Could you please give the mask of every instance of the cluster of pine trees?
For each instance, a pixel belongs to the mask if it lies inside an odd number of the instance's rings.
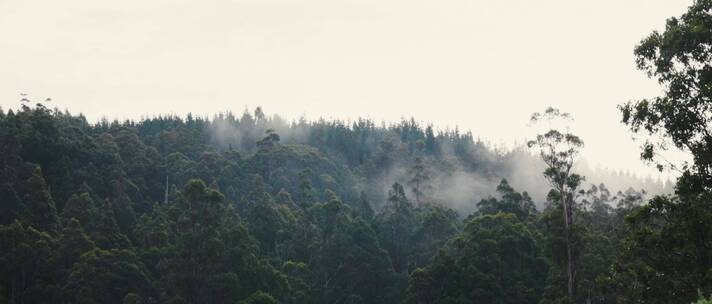
[[[0,112],[0,303],[532,303],[690,303],[712,293],[712,141],[709,128],[712,111],[712,16],[712,1],[699,0],[682,17],[669,19],[665,33],[652,33],[636,50],[639,67],[664,84],[665,96],[620,106],[624,122],[634,132],[652,135],[643,150],[642,158],[655,163],[658,149],[672,145],[692,153],[694,162],[674,168],[682,172],[673,194],[647,198],[644,192],[631,190],[613,193],[604,184],[584,186],[584,180],[571,169],[580,138],[551,129],[530,144],[542,148],[563,143],[569,148],[553,154],[541,153],[544,165],[530,169],[552,185],[547,197],[539,202],[507,181],[508,158],[458,130],[437,132],[412,121],[381,127],[365,119],[350,124],[334,121],[271,124],[260,109],[239,119],[227,113],[210,119],[191,117],[156,117],[136,121],[90,123],[82,116],[49,109],[40,104]],[[494,194],[470,201],[471,209],[450,203],[458,187],[448,187],[442,177],[455,172],[472,173],[497,183]],[[549,108],[545,115],[560,113]]]

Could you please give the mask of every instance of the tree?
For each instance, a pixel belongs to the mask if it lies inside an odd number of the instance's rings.
[[[420,219],[419,224],[414,232],[411,245],[413,259],[416,267],[423,267],[436,255],[437,251],[444,247],[449,240],[459,232],[460,224],[459,216],[456,211],[440,206],[432,206],[421,212],[416,216]]]
[[[80,304],[119,303],[130,293],[147,296],[152,294],[150,281],[144,266],[135,254],[129,250],[109,250],[95,249],[83,254],[77,263],[75,264],[64,288],[71,302]]]
[[[168,298],[180,298],[189,303],[234,303],[260,289],[269,290],[275,296],[282,296],[286,289],[284,278],[270,265],[260,259],[258,245],[250,235],[232,206],[225,201],[225,197],[218,190],[208,188],[202,180],[191,180],[182,189],[174,202],[165,207],[169,222],[167,226],[172,228],[166,255],[160,258],[157,267],[160,277],[159,286]]]
[[[123,299],[123,300],[122,304],[140,304],[144,303],[144,302],[143,298],[139,295],[134,293],[128,293]]]
[[[278,304],[278,301],[273,298],[272,296],[267,293],[261,291],[257,291],[251,295],[247,298],[237,303],[240,304]]]
[[[98,220],[97,216],[98,212],[94,201],[88,192],[81,193],[72,195],[65,205],[60,215],[63,223],[66,225],[73,219],[77,220],[82,226],[86,230],[91,227],[95,226],[94,221]]]
[[[706,298],[702,295],[700,295],[698,300],[692,304],[712,304],[712,296],[709,297],[711,298]]]
[[[572,229],[574,224],[575,204],[574,197],[577,189],[583,178],[579,175],[571,172],[575,160],[583,146],[583,141],[577,136],[569,132],[568,125],[563,132],[552,128],[552,123],[566,122],[572,120],[570,115],[557,109],[549,107],[542,113],[534,113],[530,119],[531,123],[547,122],[550,129],[542,134],[537,135],[535,139],[528,141],[528,147],[537,149],[546,166],[544,173],[545,178],[556,193],[562,207],[564,222],[564,238],[566,247],[567,261],[566,269],[567,275],[567,291],[569,299],[575,300],[575,285],[576,267],[573,255]]]
[[[519,193],[517,192],[511,187],[506,179],[502,179],[496,189],[501,197],[499,200],[495,198],[483,199],[477,204],[478,209],[477,214],[482,215],[491,214],[495,214],[500,212],[511,213],[517,216],[520,220],[524,221],[527,220],[530,215],[535,215],[537,211],[535,206],[531,198],[527,192]]]
[[[51,294],[46,294],[50,290],[44,282],[48,280],[51,267],[48,263],[55,240],[48,233],[39,231],[31,226],[16,221],[8,226],[0,226],[0,271],[1,285],[5,287],[5,294],[11,303],[46,303],[49,299],[53,298]]]
[[[682,171],[675,190],[675,196],[656,196],[643,207],[633,209],[627,218],[628,234],[611,276],[614,287],[619,292],[619,302],[641,300],[651,303],[691,302],[696,299],[698,290],[706,294],[712,292],[711,279],[712,226],[710,222],[712,194],[712,61],[712,50],[708,47],[712,41],[712,0],[697,0],[682,16],[668,19],[664,32],[653,32],[635,48],[637,66],[663,86],[664,92],[662,96],[627,103],[620,106],[623,121],[635,134],[645,134],[652,138],[644,143],[641,155],[643,160],[655,163],[660,170],[670,168]],[[672,147],[688,152],[692,158],[692,163],[675,164],[664,159],[663,151]]]
[[[260,140],[256,143],[260,151],[269,151],[274,148],[278,144],[280,140],[280,136],[272,129],[268,129],[265,133],[265,137]]]
[[[436,139],[433,131],[433,127],[429,125],[426,129],[425,132],[425,148],[429,153],[434,154],[436,151]]]
[[[285,238],[291,227],[295,227],[295,219],[288,206],[277,204],[272,197],[267,191],[261,178],[258,174],[253,180],[251,192],[246,196],[245,220],[251,233],[259,242],[263,250],[268,253],[274,253],[278,244]]]
[[[358,215],[362,217],[364,220],[369,221],[373,218],[374,214],[374,211],[371,205],[365,192],[361,191],[359,200],[358,211]]]
[[[272,181],[274,165],[274,157],[273,153],[276,147],[279,145],[280,137],[273,129],[268,129],[265,133],[267,135],[256,143],[258,147],[258,154],[264,165],[264,176],[267,181],[270,182]]]
[[[55,267],[55,277],[59,280],[65,280],[69,275],[73,266],[80,258],[83,254],[96,248],[95,244],[85,233],[79,221],[73,218],[65,226],[61,233],[57,243],[58,245],[56,249],[52,252],[52,262]]]
[[[700,208],[700,203],[688,200],[681,200],[675,197],[659,197],[652,198],[647,204],[635,210],[627,217],[628,233],[613,269],[611,282],[618,295],[618,300],[623,302],[636,301],[646,301],[646,303],[689,303],[696,298],[698,291],[712,294],[712,224],[709,220],[712,216],[712,211],[708,208]]]
[[[417,269],[412,273],[405,303],[537,303],[541,294],[546,273],[546,264],[542,256],[537,233],[513,214],[501,212],[493,215],[474,216],[469,218],[462,233],[454,239],[452,249],[448,251],[442,250],[426,268]]]
[[[317,227],[321,227],[321,239],[313,261],[310,265],[313,275],[313,280],[316,297],[314,303],[393,303],[397,301],[397,279],[394,275],[387,251],[379,246],[379,240],[372,228],[360,217],[352,218],[350,209],[332,192],[328,194],[330,198],[328,202],[315,204],[309,211]]]
[[[415,229],[413,206],[407,198],[402,185],[398,183],[394,183],[389,193],[389,197],[388,204],[378,217],[377,222],[380,232],[380,240],[384,247],[389,251],[393,265],[394,270],[399,273],[407,270],[409,262],[408,260],[409,252],[412,248],[409,244]]]
[[[89,234],[98,247],[104,249],[128,249],[131,247],[131,243],[127,236],[122,233],[116,221],[113,205],[110,200],[105,200],[100,208],[95,221],[95,225],[91,228]]]
[[[712,1],[706,0],[697,0],[680,18],[673,17],[667,20],[665,31],[661,33],[656,31],[642,40],[635,50],[636,62],[639,69],[646,72],[648,76],[657,80],[664,87],[664,94],[655,98],[626,103],[620,106],[624,123],[635,133],[646,133],[657,136],[657,142],[646,141],[641,155],[644,160],[655,162],[661,170],[666,167],[677,167],[672,163],[668,163],[659,157],[661,152],[669,147],[670,142],[675,148],[687,150],[693,156],[693,164],[684,163],[680,169],[684,172],[681,182],[686,185],[679,190],[688,189],[698,193],[702,190],[712,190],[712,101],[712,49],[708,48],[712,41],[712,20],[710,16]]]
[[[431,191],[433,187],[430,183],[431,179],[430,173],[425,162],[421,156],[415,158],[415,162],[413,166],[410,170],[410,179],[407,184],[411,187],[412,192],[415,196],[415,203],[419,206],[423,203],[423,199],[425,199],[427,194]]]
[[[313,186],[311,180],[312,171],[308,169],[305,169],[299,173],[300,185],[300,194],[299,201],[300,205],[304,208],[308,207],[313,201],[314,197],[313,192]]]
[[[29,210],[29,220],[32,225],[43,231],[51,233],[57,233],[60,225],[56,207],[41,172],[40,168],[36,167],[32,174],[26,181],[28,187],[25,192],[23,199]]]
[[[375,157],[374,162],[376,169],[380,174],[380,187],[382,188],[376,189],[380,192],[378,196],[386,201],[387,197],[386,193],[387,189],[388,176],[391,171],[392,166],[394,161],[394,151],[396,148],[394,142],[390,139],[386,139],[379,142],[378,151]]]

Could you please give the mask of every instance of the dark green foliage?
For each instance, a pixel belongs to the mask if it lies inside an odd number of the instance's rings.
[[[712,191],[712,137],[710,133],[712,106],[712,64],[712,51],[709,46],[712,39],[712,19],[711,15],[712,1],[698,0],[681,16],[668,19],[664,32],[653,32],[636,47],[635,52],[638,68],[646,72],[663,86],[664,92],[661,96],[620,105],[623,122],[635,133],[647,134],[652,138],[644,144],[641,156],[644,160],[654,162],[659,169],[672,168],[682,172],[676,187],[676,196],[656,196],[644,206],[628,211],[626,236],[619,256],[608,279],[612,283],[619,303],[692,303],[701,294],[710,294],[712,287],[712,220],[711,205]],[[674,164],[666,163],[661,153],[672,145],[692,156],[693,163]]]
[[[627,220],[630,231],[624,242],[623,251],[614,265],[611,279],[618,292],[619,300],[625,303],[644,301],[648,303],[689,303],[697,299],[698,291],[707,294],[712,293],[712,220],[712,212],[706,202],[692,201],[666,197],[656,197],[646,205],[633,212]]]
[[[53,254],[52,261],[57,270],[57,276],[60,278],[66,278],[71,272],[73,266],[80,258],[83,254],[96,248],[95,244],[83,230],[79,221],[72,219],[65,226],[58,240],[58,245]]]
[[[709,130],[710,122],[712,88],[709,84],[712,80],[712,50],[708,47],[712,40],[712,21],[710,17],[711,0],[698,0],[692,5],[684,15],[667,19],[665,31],[661,33],[656,31],[642,40],[635,50],[637,66],[663,85],[664,95],[651,99],[625,104],[620,107],[624,122],[635,132],[644,132],[659,136],[659,141],[651,141],[647,142],[641,155],[643,159],[656,162],[661,169],[665,164],[656,155],[668,145],[672,144],[678,148],[687,150],[693,157],[693,164],[684,164],[681,169],[688,172],[682,179],[693,191],[708,190],[712,187],[712,170],[712,159],[710,155],[712,144]]]
[[[38,167],[27,180],[27,194],[23,197],[24,203],[28,206],[29,222],[34,226],[44,231],[55,233],[59,227],[59,220],[53,199],[47,190],[47,186],[42,176],[42,173]]]
[[[426,163],[425,162],[422,157],[416,157],[414,166],[410,170],[411,177],[408,181],[408,184],[411,188],[411,190],[415,197],[415,201],[417,205],[421,205],[427,198],[430,194],[433,189],[432,184],[432,178]],[[421,143],[421,141],[417,143]]]
[[[494,198],[484,199],[477,204],[478,209],[477,214],[495,214],[501,212],[515,214],[520,220],[525,221],[530,217],[528,216],[536,215],[537,211],[531,197],[526,192],[520,193],[516,192],[509,184],[506,179],[503,179],[497,187],[497,191],[501,198],[501,199]]]
[[[98,214],[97,212],[98,207],[88,192],[81,193],[72,195],[65,205],[61,213],[61,218],[64,225],[66,225],[73,219],[77,220],[84,228],[93,228],[95,227]]]
[[[566,297],[566,278],[562,269],[562,204],[552,204],[541,213],[527,192],[517,192],[508,182],[511,155],[501,155],[459,130],[437,132],[410,119],[385,127],[365,119],[349,124],[337,121],[295,122],[291,124],[265,116],[261,109],[238,118],[227,112],[210,120],[198,117],[159,117],[136,121],[88,123],[84,118],[38,106],[0,114],[0,303],[391,303],[554,303]],[[697,288],[709,293],[708,285],[689,282],[709,279],[703,269],[692,269],[692,261],[671,259],[680,270],[670,275],[680,280],[652,279],[644,273],[652,267],[663,269],[666,261],[662,254],[641,264],[640,253],[662,245],[672,252],[680,252],[706,268],[706,226],[682,220],[687,212],[698,212],[697,221],[709,218],[701,203],[682,208],[682,199],[674,199],[665,212],[644,217],[639,211],[642,194],[630,191],[613,196],[600,186],[576,196],[576,221],[572,234],[576,247],[578,301],[599,303],[653,296],[620,284],[630,280],[656,286],[667,284],[680,287],[680,298],[693,299]],[[453,185],[458,175],[475,174],[493,188],[499,180],[498,193],[477,193],[482,200],[451,201],[462,189],[481,185]],[[663,213],[677,216],[662,227]],[[667,237],[679,239],[697,232],[695,237],[672,243]]]
[[[110,250],[94,249],[83,254],[73,268],[63,289],[73,303],[119,303],[130,293],[149,296],[152,294],[152,286],[144,266],[135,254],[129,250],[114,249]]]
[[[95,219],[95,223],[90,230],[90,235],[99,248],[106,249],[129,249],[131,246],[129,239],[121,232],[119,227],[117,224],[113,205],[109,200],[105,200],[103,204],[100,207]]]
[[[416,226],[415,209],[405,195],[403,187],[399,184],[395,183],[389,193],[389,198],[388,203],[376,219],[376,227],[378,227],[380,241],[383,246],[390,254],[393,269],[397,272],[407,272],[410,261],[410,255],[412,248],[408,245],[415,232]]]
[[[632,189],[612,195],[604,184],[581,190],[583,177],[573,172],[574,161],[584,142],[565,128],[548,128],[528,144],[539,149],[540,162],[524,149],[501,153],[457,129],[440,131],[411,119],[388,125],[361,118],[352,122],[323,120],[287,122],[276,116],[270,118],[259,108],[237,117],[228,111],[212,118],[163,116],[139,120],[88,122],[85,117],[26,103],[16,110],[0,111],[0,304],[69,303],[135,304],[414,303],[709,303],[712,290],[712,37],[712,0],[696,0],[682,17],[669,19],[663,32],[653,32],[634,49],[638,67],[663,86],[663,96],[621,105],[622,120],[632,131],[649,137],[640,156],[662,169],[670,167],[681,172],[673,195],[651,197]],[[673,146],[691,154],[692,163],[666,164],[660,153]],[[571,116],[552,107],[532,116],[531,122],[569,120]],[[461,200],[463,189],[491,189],[499,182],[495,193],[480,191]],[[526,180],[529,193],[514,190]],[[460,176],[478,177],[464,186]],[[608,184],[620,190],[629,185]]]
[[[251,295],[247,298],[237,303],[240,304],[278,304],[278,301],[276,300],[270,295],[261,291],[258,291]]]
[[[357,298],[366,303],[395,303],[398,291],[393,285],[395,277],[387,252],[380,248],[377,237],[372,229],[360,218],[355,219],[351,217],[349,208],[337,197],[332,193],[331,198],[327,203],[317,204],[310,208],[309,212],[317,227],[321,227],[320,246],[311,266],[316,290],[314,303],[338,303]]]
[[[123,300],[123,304],[141,304],[145,302],[141,296],[134,293],[130,293],[126,295]]]
[[[179,297],[191,303],[234,303],[258,289],[268,289],[279,295],[285,293],[284,279],[276,270],[259,258],[259,252],[256,245],[249,235],[245,227],[241,224],[233,207],[227,204],[223,195],[214,189],[209,188],[200,180],[191,180],[183,188],[177,201],[163,207],[153,216],[162,217],[159,212],[165,212],[167,216],[167,227],[173,238],[160,245],[166,246],[168,250],[158,250],[166,255],[158,261],[157,267],[160,276],[159,285],[169,298]]]
[[[244,210],[245,218],[250,231],[260,243],[262,250],[269,253],[275,253],[277,245],[283,242],[289,232],[289,228],[296,226],[296,222],[290,210],[291,198],[285,203],[281,204],[276,203],[272,197],[267,191],[261,177],[256,175],[252,184],[250,192],[243,203],[245,205]],[[289,195],[284,192],[283,195]]]
[[[411,276],[408,298],[409,303],[537,303],[542,292],[547,266],[538,243],[539,236],[525,223],[520,221],[514,214],[504,213],[472,217],[468,220],[462,233],[454,241],[452,251],[442,251],[427,268],[416,270]]]
[[[609,289],[609,283],[606,279],[619,252],[624,245],[622,241],[627,232],[624,219],[631,209],[642,203],[643,194],[630,189],[624,193],[619,193],[612,197],[604,184],[597,186],[591,185],[590,190],[580,191],[577,195],[576,223],[572,227],[571,240],[573,245],[572,257],[577,265],[575,288],[577,292],[574,302],[610,303],[616,301],[616,294]],[[540,220],[541,230],[544,234],[545,253],[550,257],[550,270],[548,280],[541,303],[561,302],[566,303],[570,301],[563,286],[567,278],[565,269],[567,257],[564,237],[562,211],[556,193],[552,193],[552,203],[541,213]]]
[[[699,299],[695,302],[692,304],[711,304],[712,302],[712,297],[708,298],[705,297],[701,294],[700,293]]]
[[[11,303],[44,303],[49,299],[57,298],[53,290],[59,282],[54,282],[49,275],[52,268],[49,263],[55,241],[49,234],[39,231],[28,225],[24,225],[18,221],[8,226],[0,226],[0,275],[2,281],[3,289]]]
[[[533,123],[539,123],[543,121],[547,123],[546,129],[534,139],[528,142],[528,146],[536,149],[545,165],[543,175],[552,189],[548,198],[556,197],[560,204],[563,220],[563,242],[566,253],[566,261],[567,293],[568,301],[576,301],[576,275],[578,268],[576,254],[581,248],[577,248],[575,232],[576,228],[575,217],[577,206],[574,195],[584,178],[572,171],[574,163],[584,143],[578,136],[569,132],[568,122],[572,120],[570,114],[549,106],[544,112],[533,114],[530,120]],[[555,128],[553,124],[559,124],[561,131]]]
[[[460,225],[459,216],[454,210],[436,206],[419,210],[419,224],[416,228],[413,235],[409,246],[412,248],[411,259],[415,267],[421,267],[427,265],[437,252],[441,248],[453,237],[459,232]]]

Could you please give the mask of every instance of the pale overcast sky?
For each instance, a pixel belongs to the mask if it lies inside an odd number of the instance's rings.
[[[654,29],[663,29],[666,18],[680,15],[693,0],[506,0],[303,0],[133,0],[111,1],[87,0],[0,0],[0,106],[5,109],[18,107],[20,91],[39,101],[52,96],[55,106],[96,119],[102,116],[132,118],[161,113],[212,113],[228,110],[239,112],[262,105],[266,112],[291,119],[327,117],[344,119],[362,117],[391,121],[413,116],[441,127],[461,127],[488,141],[506,145],[524,141],[529,115],[551,104],[575,115],[577,129],[587,144],[583,154],[592,164],[650,174],[639,160],[638,145],[620,122],[616,104],[661,93],[659,86],[634,67],[633,46]]]

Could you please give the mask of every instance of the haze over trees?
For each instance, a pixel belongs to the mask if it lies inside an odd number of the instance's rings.
[[[209,118],[161,116],[134,121],[89,121],[83,116],[50,109],[25,97],[19,109],[0,110],[0,303],[552,303],[708,303],[712,290],[712,137],[709,125],[712,113],[712,1],[698,0],[682,17],[669,19],[664,33],[652,32],[635,50],[638,67],[660,82],[665,89],[663,96],[620,105],[622,121],[635,133],[649,136],[640,154],[645,161],[683,172],[671,192],[664,183],[596,171],[574,164],[584,140],[552,122],[570,119],[570,115],[553,107],[532,115],[532,122],[544,122],[546,128],[525,147],[499,152],[465,131],[443,130],[408,119],[388,126],[364,119],[349,122],[324,120],[287,122],[258,108],[239,117],[229,112]],[[675,147],[693,155],[692,163],[666,164],[658,151]]]

